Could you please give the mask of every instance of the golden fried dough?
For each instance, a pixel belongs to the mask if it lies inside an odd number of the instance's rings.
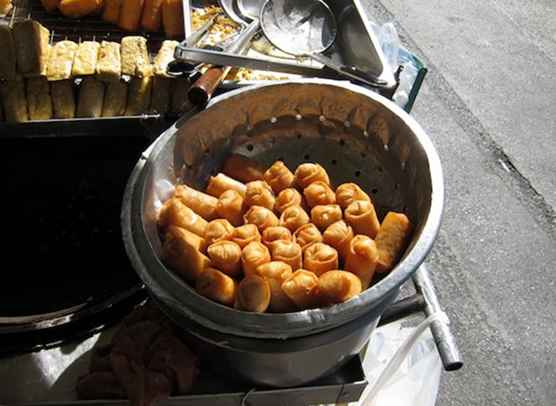
[[[370,201],[364,200],[359,200],[351,203],[345,210],[345,221],[350,224],[356,234],[368,235],[371,238],[375,238],[380,226],[374,206]]]
[[[342,303],[360,294],[362,290],[360,279],[355,275],[346,271],[336,270],[332,270],[322,274],[319,278],[319,294],[323,303],[329,305],[331,304]]]
[[[262,277],[255,275],[251,275],[246,277],[239,283],[236,301],[236,307],[241,310],[261,313],[265,312],[269,306],[271,298],[271,292],[269,283]]]
[[[294,233],[294,241],[301,246],[303,250],[309,245],[316,242],[323,242],[323,237],[321,233],[315,225],[311,223],[309,223],[297,229]]]
[[[312,272],[303,269],[299,269],[283,282],[282,289],[284,292],[296,306],[300,310],[310,309],[318,306],[320,300],[318,291],[319,283],[319,278]]]
[[[281,191],[277,196],[275,201],[274,210],[280,214],[286,209],[293,206],[299,206],[303,207],[303,200],[302,196],[299,191],[293,188],[286,188]]]
[[[206,191],[208,194],[218,198],[227,190],[234,190],[238,192],[241,196],[245,197],[246,188],[245,184],[233,179],[222,173],[220,173],[210,178]]]
[[[281,215],[280,220],[280,225],[287,228],[291,231],[294,232],[301,227],[309,223],[309,216],[302,207],[298,206],[293,206],[284,210]]]
[[[361,281],[362,289],[365,290],[370,286],[375,272],[379,255],[375,241],[364,235],[357,235],[350,241],[350,247],[345,259],[345,270],[357,275]]]
[[[244,203],[244,207],[247,209],[253,206],[259,206],[264,207],[270,210],[273,210],[275,202],[274,194],[270,186],[264,181],[253,181],[246,184],[246,189]]]
[[[241,259],[242,251],[239,245],[232,241],[222,240],[209,245],[207,249],[207,254],[211,261],[212,266],[220,270],[226,274],[233,277],[241,275]]]
[[[357,200],[371,201],[370,197],[355,183],[345,183],[336,188],[336,203],[339,204],[342,209],[346,209],[350,204]]]
[[[303,193],[308,207],[311,208],[318,205],[336,204],[336,193],[332,190],[328,184],[322,181],[316,181],[307,186],[304,190]]]
[[[342,211],[339,205],[333,204],[331,205],[322,205],[316,206],[311,209],[311,219],[314,224],[322,231],[326,230],[330,225],[338,221],[342,220]]]
[[[253,241],[243,248],[241,258],[241,262],[245,276],[256,274],[256,269],[261,265],[267,263],[271,261],[270,253],[268,249],[265,245],[258,241]]]
[[[264,174],[264,179],[271,187],[273,191],[277,194],[283,190],[292,186],[294,181],[294,176],[293,174],[282,161],[276,161]]]
[[[304,258],[303,263],[303,268],[308,270],[314,273],[318,276],[328,271],[338,269],[339,264],[338,253],[334,248],[326,244],[320,242],[316,242],[311,244],[305,249],[303,254]]]
[[[251,206],[251,208],[246,212],[244,216],[244,220],[246,224],[255,224],[261,233],[265,228],[279,225],[279,220],[274,213],[270,210],[266,208],[259,206]]]
[[[221,240],[228,240],[232,235],[234,231],[234,227],[227,220],[223,219],[217,219],[211,221],[207,224],[205,229],[204,236],[207,246],[212,244]]]
[[[330,180],[328,175],[323,167],[318,164],[306,163],[298,166],[295,172],[295,184],[302,189],[304,189],[312,183],[317,181],[321,181],[327,184],[330,184]]]
[[[195,286],[198,293],[219,303],[229,306],[233,306],[236,298],[237,283],[232,278],[217,269],[208,267],[199,276],[196,281],[196,285]]]
[[[410,221],[407,216],[401,213],[389,212],[384,219],[375,240],[379,254],[379,258],[377,266],[377,272],[386,272],[392,270],[402,254],[404,249],[411,234],[412,226]]]

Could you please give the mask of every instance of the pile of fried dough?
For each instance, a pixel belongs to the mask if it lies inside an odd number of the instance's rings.
[[[376,273],[384,273],[392,270],[403,253],[411,233],[411,223],[404,213],[389,212],[380,223],[371,198],[356,183],[345,183],[334,189],[326,170],[317,163],[303,163],[292,172],[282,161],[278,161],[266,170],[253,161],[241,155],[232,155],[226,161],[221,173],[211,177],[204,193],[185,185],[178,185],[172,197],[165,202],[158,215],[158,226],[163,243],[162,258],[166,266],[193,285],[198,293],[221,304],[245,311],[283,313],[328,306],[349,300],[371,286]]]

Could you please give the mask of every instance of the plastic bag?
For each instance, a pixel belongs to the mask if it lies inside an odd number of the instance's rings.
[[[441,362],[433,339],[428,328],[431,317],[428,322],[421,325],[422,334],[419,333],[418,328],[402,328],[402,321],[385,326],[375,331],[370,341],[363,363],[364,370],[369,381],[369,386],[361,397],[361,401],[352,405],[365,406],[434,406],[437,398],[441,371]],[[377,381],[389,363],[392,373],[381,383]],[[418,334],[415,342],[410,344],[407,340],[414,334]],[[396,355],[402,363],[391,362]],[[397,352],[403,345],[407,346],[406,351]],[[433,319],[442,315],[435,315]],[[380,388],[374,387],[378,384]]]

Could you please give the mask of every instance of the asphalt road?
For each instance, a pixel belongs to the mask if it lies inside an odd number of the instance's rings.
[[[442,301],[451,317],[465,361],[464,370],[444,374],[437,405],[554,405],[556,401],[556,216],[556,4],[553,0],[522,1],[512,0],[470,1],[452,0],[364,0],[374,19],[380,22],[394,21],[406,46],[424,60],[430,70],[412,113],[433,139],[442,159],[446,186],[446,205],[443,225],[429,264]]]

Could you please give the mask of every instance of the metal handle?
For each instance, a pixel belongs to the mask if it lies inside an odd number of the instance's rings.
[[[236,41],[233,42],[230,46],[225,49],[226,52],[233,53],[241,53],[245,48],[247,44],[249,44],[254,36],[258,31],[260,27],[260,24],[258,20],[254,20],[246,29],[242,31]]]
[[[437,346],[442,361],[446,371],[452,371],[460,369],[464,364],[454,336],[451,331],[450,327],[444,323],[437,321],[431,325],[431,331]],[[417,292],[421,294],[425,300],[424,312],[428,316],[434,313],[442,311],[441,307],[427,269],[423,263],[413,276],[413,280]]]
[[[387,86],[387,82],[372,76],[367,73],[360,70],[353,66],[342,65],[335,62],[330,58],[322,54],[317,53],[309,55],[311,58],[340,74],[353,80],[355,80],[374,87],[383,87]]]

